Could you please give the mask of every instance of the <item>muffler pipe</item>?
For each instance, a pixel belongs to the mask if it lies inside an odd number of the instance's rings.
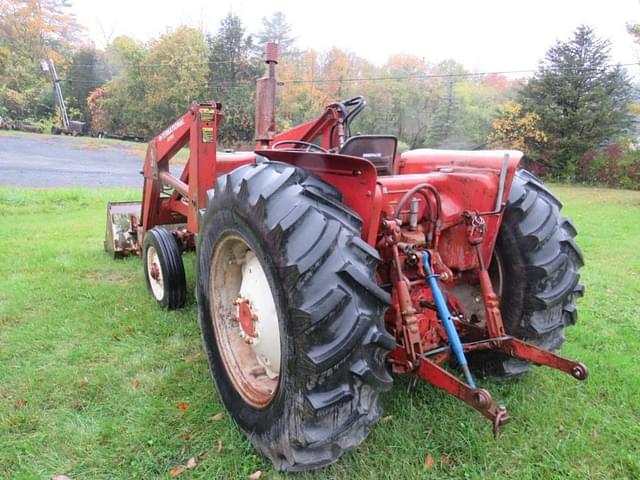
[[[275,67],[278,62],[278,45],[272,42],[268,42],[266,48],[266,55],[265,62],[268,67],[268,75],[257,80],[256,89],[255,133],[257,145],[257,149],[264,148],[268,148],[271,141],[274,137],[276,133],[276,119],[275,115],[276,97],[276,88],[277,82],[275,72]]]
[[[506,176],[508,168],[509,158],[510,158],[508,153],[505,153],[503,157],[503,161],[499,179],[498,192],[496,200],[495,211],[498,212],[502,209],[502,199],[504,191]]]

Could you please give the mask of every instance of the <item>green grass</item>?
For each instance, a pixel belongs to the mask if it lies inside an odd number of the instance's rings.
[[[257,469],[265,472],[265,478],[281,478],[238,431],[229,417],[211,419],[223,409],[214,391],[201,347],[193,299],[184,311],[160,312],[145,290],[140,258],[114,261],[102,250],[106,200],[137,199],[137,190],[23,190],[0,188],[0,459],[0,477],[11,479],[45,479],[62,473],[76,479],[128,478],[171,478],[170,470],[198,455],[198,465],[177,478],[245,478]],[[497,442],[493,440],[489,423],[473,410],[422,382],[408,395],[406,378],[397,379],[394,390],[385,396],[386,419],[376,426],[363,446],[344,456],[338,464],[300,478],[640,478],[640,309],[637,302],[640,297],[640,192],[560,187],[555,188],[566,205],[564,212],[575,220],[587,264],[582,273],[587,295],[579,304],[579,325],[569,330],[562,354],[585,361],[592,375],[584,384],[556,371],[536,367],[526,378],[512,384],[483,383],[497,399],[506,403],[513,418]],[[434,460],[430,469],[424,466],[427,454]],[[180,401],[189,405],[187,412],[176,407]],[[193,255],[185,261],[190,271]]]

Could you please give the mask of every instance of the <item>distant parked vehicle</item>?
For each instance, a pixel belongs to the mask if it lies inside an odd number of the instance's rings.
[[[61,128],[55,125],[51,126],[51,134],[55,135],[59,135],[63,133],[69,135],[76,136],[85,134],[86,126],[85,122],[77,121],[69,121],[67,128]]]

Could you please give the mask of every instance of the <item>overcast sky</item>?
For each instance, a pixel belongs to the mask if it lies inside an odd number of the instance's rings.
[[[259,30],[262,18],[278,10],[285,13],[300,46],[323,50],[335,46],[348,50],[381,65],[391,53],[408,53],[420,56],[431,62],[452,58],[475,71],[525,70],[535,68],[547,49],[556,41],[568,38],[577,25],[583,23],[593,26],[597,34],[612,41],[612,55],[615,62],[626,63],[638,61],[640,55],[626,30],[626,22],[640,20],[640,2],[636,0],[581,1],[577,0],[551,0],[521,1],[514,0],[440,1],[397,0],[391,1],[322,0],[317,2],[286,0],[152,0],[74,0],[73,9],[79,21],[87,27],[90,38],[100,47],[104,46],[105,39],[124,34],[145,40],[183,24],[200,27],[209,32],[215,32],[222,17],[230,11],[241,17],[250,32]],[[639,67],[631,67],[628,71],[638,78]]]

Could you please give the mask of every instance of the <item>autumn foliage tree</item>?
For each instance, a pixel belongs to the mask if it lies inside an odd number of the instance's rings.
[[[525,112],[521,103],[511,101],[501,106],[499,115],[494,121],[492,127],[492,131],[487,139],[488,146],[495,148],[506,148],[519,150],[526,154],[533,149],[540,148],[547,140],[547,136],[541,128],[541,120],[539,115],[534,112]]]
[[[146,49],[143,44],[125,36],[121,36],[114,39],[107,48],[105,54],[113,78],[108,82],[91,93],[88,100],[88,107],[91,116],[92,130],[96,132],[107,132],[113,134],[125,134],[148,135],[153,133],[149,125],[149,120],[144,113],[144,103],[146,99],[147,84],[143,65],[146,53]]]
[[[64,0],[1,0],[0,5],[0,83],[0,114],[4,114],[16,119],[49,116],[53,113],[53,100],[51,84],[48,77],[41,71],[40,61],[51,57],[55,62],[63,64],[77,42],[81,28],[69,12],[69,3]]]
[[[158,132],[165,128],[176,118],[182,115],[193,101],[204,101],[207,96],[206,84],[208,71],[206,62],[207,46],[202,32],[196,29],[187,27],[180,27],[176,31],[164,35],[149,44],[146,54],[140,68],[144,76],[145,92],[143,110],[147,116],[147,128],[149,132]]]

